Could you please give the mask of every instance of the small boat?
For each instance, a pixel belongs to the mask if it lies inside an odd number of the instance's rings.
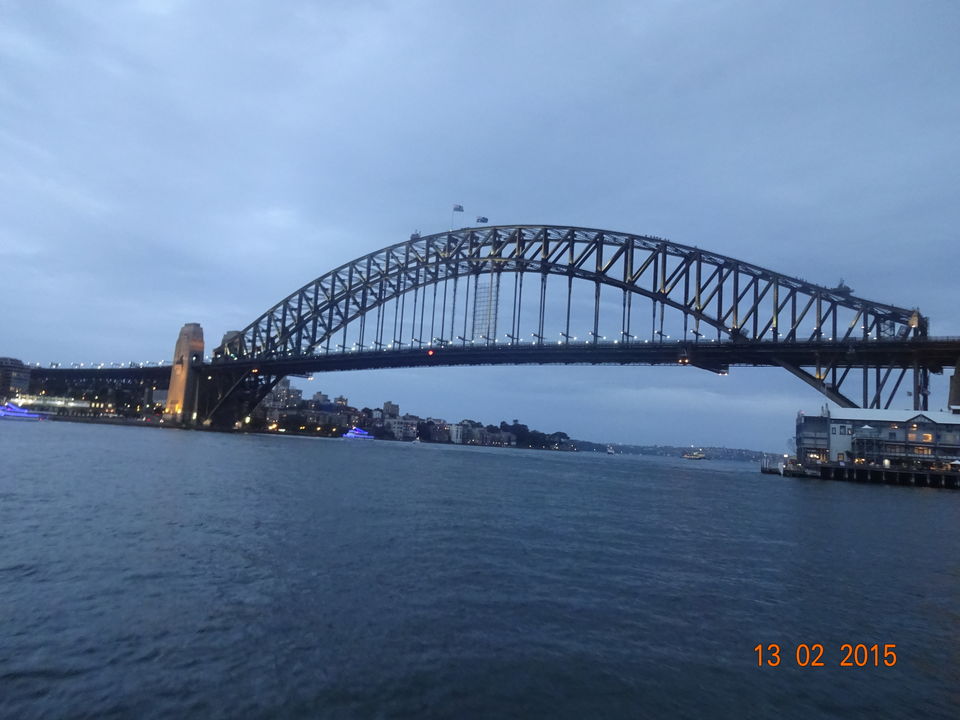
[[[612,455],[616,454],[614,449],[612,445],[607,445],[606,450],[607,455]]]
[[[373,440],[374,436],[362,429],[357,427],[353,427],[347,432],[343,434],[342,438],[352,439]]]
[[[415,438],[415,439],[411,441],[411,444],[421,444],[422,442],[422,440],[418,437]]]
[[[36,413],[30,413],[25,409],[8,402],[0,407],[0,419],[4,420],[37,421],[41,419],[40,415]]]
[[[684,459],[697,460],[701,460],[706,459],[706,455],[702,451],[698,450],[699,451],[691,451],[683,454],[682,456]]]

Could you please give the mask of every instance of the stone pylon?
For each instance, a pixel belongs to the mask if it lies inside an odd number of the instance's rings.
[[[198,378],[192,364],[203,361],[204,347],[203,331],[199,323],[186,323],[181,330],[175,346],[166,407],[163,417],[169,422],[190,425],[196,421]]]

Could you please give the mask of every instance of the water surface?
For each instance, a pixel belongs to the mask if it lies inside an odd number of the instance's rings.
[[[960,492],[782,479],[739,463],[208,433],[48,422],[0,425],[0,683],[1,717],[339,717],[956,718],[960,700]],[[839,669],[842,643],[896,643],[897,666]],[[793,654],[797,643],[823,643],[826,668],[798,668]],[[756,644],[780,643],[783,661],[777,668],[757,668]]]

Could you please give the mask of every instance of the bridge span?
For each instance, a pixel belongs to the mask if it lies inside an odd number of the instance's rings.
[[[174,368],[188,368],[196,382],[179,402],[178,416],[188,421],[229,427],[248,414],[284,375],[354,369],[499,364],[680,364],[725,373],[730,366],[781,366],[843,407],[892,407],[908,394],[915,410],[928,407],[929,376],[960,362],[960,339],[928,337],[928,320],[919,310],[863,299],[842,283],[827,288],[724,255],[654,237],[578,227],[525,225],[470,228],[425,236],[417,235],[337,267],[294,291],[241,330],[227,333],[209,363],[202,363],[202,344],[175,358]],[[82,373],[41,369],[34,371],[37,384],[78,381]],[[105,369],[84,376],[119,382],[138,382],[137,369]]]

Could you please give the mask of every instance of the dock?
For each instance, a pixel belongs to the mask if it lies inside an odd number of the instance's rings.
[[[923,468],[886,468],[881,466],[852,463],[821,463],[809,466],[800,466],[794,458],[785,459],[775,456],[761,458],[760,472],[767,474],[775,474],[787,477],[802,477],[852,482],[952,489],[960,489],[960,470]]]

